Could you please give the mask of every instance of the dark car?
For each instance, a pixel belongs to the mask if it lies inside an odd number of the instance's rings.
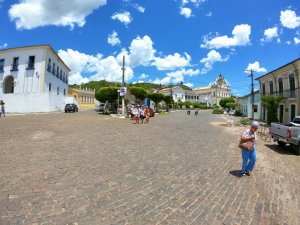
[[[65,107],[65,113],[70,112],[78,112],[78,106],[76,104],[72,103],[68,104],[66,104]]]
[[[100,103],[99,108],[99,112],[104,113],[104,109],[105,105],[104,103]]]

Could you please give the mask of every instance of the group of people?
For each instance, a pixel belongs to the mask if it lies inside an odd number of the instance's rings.
[[[135,121],[135,124],[138,124],[149,123],[150,111],[149,107],[147,106],[143,106],[135,105],[130,108],[130,118]],[[145,119],[145,123],[144,121]]]
[[[3,117],[5,117],[5,104],[3,100],[0,100],[0,111],[1,109],[0,114],[0,118],[3,114]]]

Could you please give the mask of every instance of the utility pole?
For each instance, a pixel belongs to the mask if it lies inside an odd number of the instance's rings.
[[[248,76],[249,77],[250,75],[251,79],[251,101],[252,105],[251,118],[253,121],[254,117],[254,88],[253,75],[253,71],[251,68],[250,73]]]
[[[124,88],[125,84],[124,78],[125,76],[125,56],[123,56],[123,60],[122,73],[122,88]],[[123,94],[122,99],[122,116],[125,116],[125,97]]]

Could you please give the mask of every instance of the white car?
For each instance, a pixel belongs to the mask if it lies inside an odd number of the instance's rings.
[[[235,114],[235,110],[231,110],[228,112],[228,116],[229,115],[233,116]]]

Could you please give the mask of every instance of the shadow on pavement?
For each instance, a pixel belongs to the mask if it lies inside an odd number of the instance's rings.
[[[288,146],[284,147],[280,147],[279,145],[273,144],[266,144],[265,146],[277,153],[279,154],[288,155],[296,155],[292,147]]]
[[[241,170],[233,170],[228,172],[230,173],[230,174],[237,177],[241,177],[240,172],[241,174]]]

